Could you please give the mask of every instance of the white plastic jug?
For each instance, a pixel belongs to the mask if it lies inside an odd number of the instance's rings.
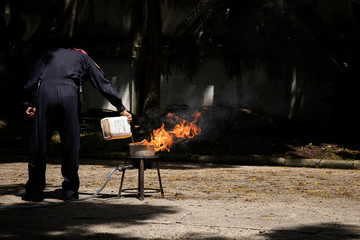
[[[100,120],[103,136],[105,140],[119,139],[123,138],[127,138],[132,136],[131,127],[127,120],[127,116],[121,116],[117,117],[110,117],[104,118]]]

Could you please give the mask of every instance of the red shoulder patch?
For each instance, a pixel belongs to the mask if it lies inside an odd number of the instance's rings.
[[[73,50],[82,52],[83,53],[86,55],[88,55],[84,50],[76,48],[73,48]]]

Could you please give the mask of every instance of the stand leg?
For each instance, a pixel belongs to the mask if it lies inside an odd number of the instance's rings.
[[[140,159],[138,174],[138,186],[139,198],[140,200],[144,200],[144,160],[142,159]]]
[[[124,181],[125,169],[123,169],[122,178],[121,176],[121,181],[118,194],[118,198],[121,198],[121,194],[122,190],[123,182]]]
[[[164,197],[164,193],[162,185],[160,173],[159,164],[157,160],[156,161],[157,170],[159,182],[161,194],[162,197]]]

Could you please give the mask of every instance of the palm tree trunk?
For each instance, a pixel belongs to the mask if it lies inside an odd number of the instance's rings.
[[[145,57],[144,61],[145,65],[145,73],[143,99],[143,112],[149,109],[160,109],[160,88],[161,66],[161,49],[162,29],[162,25],[160,5],[160,0],[148,0],[147,3],[147,15],[148,13],[146,31],[144,40],[146,44],[143,44]]]
[[[243,84],[243,80],[241,72],[240,71],[232,76],[235,82],[236,90],[236,100],[237,108],[239,109],[243,107],[243,99],[244,93]]]

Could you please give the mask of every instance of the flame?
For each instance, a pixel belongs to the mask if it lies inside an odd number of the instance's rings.
[[[169,131],[165,131],[165,126],[164,124],[159,128],[153,131],[150,142],[145,139],[140,144],[149,145],[155,145],[155,152],[168,150],[166,151],[170,152],[170,148],[172,144],[182,139],[191,139],[200,134],[201,133],[201,129],[196,123],[201,115],[202,114],[196,111],[193,115],[194,121],[189,122],[184,119],[174,115],[170,113],[166,116],[170,119],[172,123],[176,123],[173,129]]]

